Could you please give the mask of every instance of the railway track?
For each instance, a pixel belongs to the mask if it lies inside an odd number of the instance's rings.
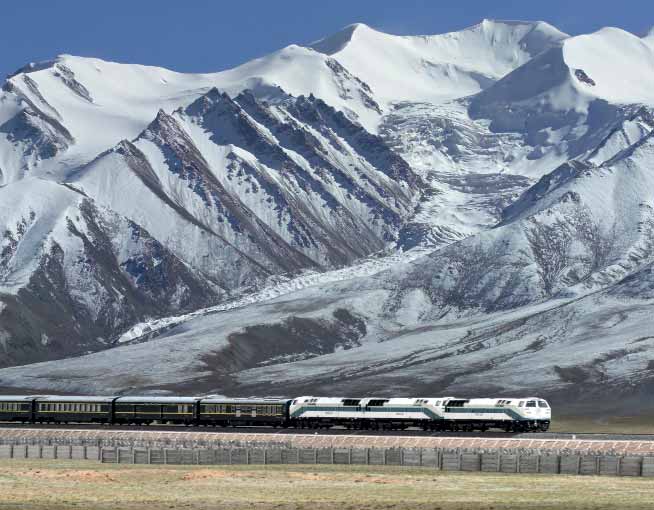
[[[654,441],[654,434],[629,434],[574,432],[551,432],[509,433],[500,431],[470,432],[426,431],[415,429],[377,431],[369,430],[355,430],[342,428],[320,429],[275,428],[263,427],[202,427],[175,425],[150,425],[146,426],[124,425],[78,424],[25,424],[4,422],[0,424],[0,429],[51,430],[76,430],[81,431],[88,430],[170,432],[178,433],[186,431],[193,432],[224,434],[232,433],[237,434],[302,435],[355,436],[398,437],[470,438],[503,439],[535,439],[606,441]]]

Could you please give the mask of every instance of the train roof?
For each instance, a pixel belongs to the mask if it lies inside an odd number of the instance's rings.
[[[137,403],[178,404],[194,403],[202,399],[200,397],[186,397],[180,396],[181,397],[165,396],[167,397],[159,396],[125,396],[116,398],[116,403]]]
[[[57,402],[72,402],[95,403],[101,402],[103,403],[107,402],[109,403],[113,401],[116,397],[112,396],[76,396],[54,395],[49,395],[45,396],[40,396],[34,397],[36,401]]]
[[[31,401],[39,397],[34,396],[26,395],[25,395],[4,395],[0,396],[0,401],[5,402],[18,402]]]
[[[233,404],[237,403],[256,404],[284,404],[290,401],[292,399],[284,398],[272,398],[274,397],[266,398],[267,397],[259,398],[255,397],[241,398],[222,398],[214,396],[210,396],[201,398],[201,403],[218,403]]]

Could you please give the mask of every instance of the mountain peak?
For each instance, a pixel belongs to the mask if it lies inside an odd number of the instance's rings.
[[[643,40],[648,43],[654,45],[654,26],[652,26],[645,34],[643,37]]]
[[[323,54],[330,55],[337,53],[346,47],[352,40],[355,33],[365,31],[375,31],[368,26],[362,23],[355,23],[345,27],[339,31],[327,37],[311,43],[309,47]]]

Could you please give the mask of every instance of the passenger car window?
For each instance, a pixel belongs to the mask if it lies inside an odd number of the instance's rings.
[[[526,407],[536,407],[536,402],[534,401],[528,401],[526,405]]]

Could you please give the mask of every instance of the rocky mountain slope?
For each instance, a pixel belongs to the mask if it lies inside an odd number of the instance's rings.
[[[23,71],[8,80],[2,102],[4,187],[0,189],[15,204],[2,210],[7,226],[1,263],[5,364],[62,356],[85,350],[102,350],[94,354],[0,370],[0,386],[67,391],[209,391],[226,394],[283,393],[323,392],[464,393],[534,391],[576,406],[590,394],[602,398],[602,409],[625,413],[636,403],[641,407],[654,375],[650,312],[654,187],[650,169],[654,166],[654,45],[650,36],[641,38],[614,28],[572,38],[543,23],[486,21],[462,31],[438,36],[395,37],[358,24],[304,48],[294,46],[222,74],[191,76],[127,65],[136,95],[149,98],[128,119],[113,119],[105,106],[129,100],[108,82],[92,83],[87,73],[112,73],[123,66],[68,57]],[[37,300],[46,290],[69,307],[56,314],[76,319],[54,321]],[[107,123],[107,130],[97,136],[69,120],[83,110],[85,123]],[[66,330],[67,343],[57,339],[53,323]],[[72,97],[51,93],[50,80]],[[63,61],[70,74],[55,70]]]

